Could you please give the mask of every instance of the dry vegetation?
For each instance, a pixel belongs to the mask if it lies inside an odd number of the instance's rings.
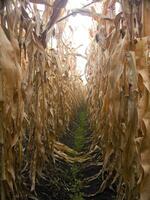
[[[58,23],[55,33],[52,28],[64,12],[67,1],[37,0],[1,0],[0,5],[0,99],[0,200],[28,199],[27,192],[34,191],[39,177],[43,177],[43,171],[54,167],[56,159],[70,163],[86,161],[86,156],[72,157],[67,155],[77,153],[63,144],[59,143],[59,138],[68,128],[70,123],[74,118],[81,104],[85,103],[85,92],[80,79],[75,70],[76,65],[75,58],[75,50],[69,46],[69,41],[62,41],[62,34],[66,23],[66,19]],[[96,35],[93,39],[88,57],[86,73],[87,79],[87,101],[88,113],[91,129],[93,130],[91,151],[88,155],[97,147],[102,151],[103,166],[99,174],[104,177],[98,192],[103,192],[109,184],[117,183],[117,199],[139,200],[150,200],[150,194],[150,100],[150,31],[148,21],[150,4],[148,0],[139,1],[120,0],[121,10],[119,14],[115,14],[115,0],[104,0],[101,14],[97,13],[93,6],[91,10],[80,9],[75,11],[90,16],[96,21],[97,26]],[[58,47],[57,52],[52,46],[52,37],[56,37]],[[38,9],[38,4],[44,4],[44,12]],[[48,46],[47,41],[51,41]]]
[[[23,186],[24,178],[31,182],[31,191],[34,191],[37,176],[42,176],[42,170],[46,162],[55,163],[54,148],[58,148],[55,143],[58,139],[59,135],[63,133],[68,128],[70,120],[72,120],[82,100],[82,92],[81,81],[77,76],[71,75],[75,72],[69,70],[70,61],[66,51],[67,47],[63,49],[61,47],[57,53],[54,49],[45,48],[46,40],[45,33],[48,32],[50,22],[57,20],[58,15],[53,19],[48,17],[53,13],[59,11],[55,7],[45,6],[45,11],[41,14],[37,8],[37,4],[32,5],[28,2],[34,2],[38,3],[38,1],[17,1],[1,1],[1,13],[0,44],[1,53],[0,62],[0,165],[0,176],[1,184],[0,188],[1,200],[7,199],[14,199],[18,196],[19,199],[23,198],[21,192]],[[58,39],[61,38],[61,27],[58,27]],[[60,39],[57,45],[62,46]],[[23,175],[25,171],[28,172],[25,177]],[[58,159],[61,155],[60,151],[57,157]],[[53,1],[49,3],[53,6]],[[61,151],[64,151],[62,146]],[[56,155],[58,150],[55,150]]]
[[[94,131],[93,142],[93,148],[97,145],[100,147],[103,153],[103,167],[101,171],[102,175],[107,174],[100,188],[101,192],[112,180],[112,183],[117,180],[117,193],[118,191],[117,199],[128,199],[132,200],[139,199],[139,193],[141,196],[141,200],[150,200],[150,162],[149,158],[150,148],[150,41],[148,28],[144,29],[144,26],[150,26],[142,21],[143,11],[145,15],[145,21],[148,16],[147,9],[150,5],[148,1],[130,1],[122,0],[121,3],[122,11],[116,16],[114,6],[116,1],[112,1],[106,0],[103,4],[103,9],[102,16],[96,19],[101,26],[98,26],[96,38],[97,42],[93,41],[91,45],[91,51],[89,57],[87,70],[88,86],[88,106],[91,126]]]

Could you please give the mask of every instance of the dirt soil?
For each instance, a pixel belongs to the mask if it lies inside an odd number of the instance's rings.
[[[75,121],[71,124],[70,131],[67,132],[70,134],[67,134],[62,138],[62,142],[69,146],[70,147],[81,152],[88,152],[91,142],[90,138],[92,134],[91,130],[90,130],[87,118],[86,110],[85,108],[81,108],[77,116]],[[98,177],[98,178],[90,182],[90,184],[86,185],[86,181],[83,181],[84,180],[89,177],[93,176],[99,172],[101,168],[101,166],[91,165],[84,166],[78,165],[78,172],[77,177],[80,181],[84,182],[80,189],[82,194],[83,200],[115,200],[116,198],[116,193],[114,188],[106,188],[103,192],[98,194],[94,196],[86,197],[89,195],[96,193],[99,189],[102,182],[102,177]],[[98,154],[97,152],[97,156],[99,156]],[[72,200],[74,199],[69,199]]]
[[[96,165],[95,162],[96,158],[92,163],[87,163],[83,164],[76,163],[72,165],[65,163],[61,161],[56,161],[54,168],[50,166],[45,166],[45,171],[43,171],[44,176],[40,178],[38,183],[36,187],[36,192],[33,196],[37,196],[37,200],[115,200],[116,193],[114,188],[106,188],[102,193],[98,193],[100,186],[102,182],[102,178],[101,175],[96,178],[90,182],[87,182],[86,179],[95,175],[99,173],[102,167],[101,165]],[[86,154],[89,150],[91,142],[92,133],[89,127],[87,116],[86,108],[82,107],[79,111],[75,120],[71,124],[65,135],[61,139],[60,137],[60,142],[65,144],[82,154]],[[97,151],[95,154],[95,157],[100,157],[102,152]],[[31,196],[32,197],[27,199],[35,199]],[[97,194],[92,196],[91,195],[97,193]],[[46,170],[49,168],[50,170]]]

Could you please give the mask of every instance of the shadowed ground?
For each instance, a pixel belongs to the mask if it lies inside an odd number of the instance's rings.
[[[87,183],[87,179],[95,175],[99,172],[102,167],[101,165],[91,164],[94,163],[96,159],[91,162],[81,164],[78,161],[72,164],[66,163],[62,161],[57,160],[53,169],[48,166],[45,166],[51,169],[48,173],[45,169],[45,178],[41,178],[38,185],[36,189],[38,198],[40,200],[115,200],[115,191],[109,188],[105,189],[102,193],[99,193],[93,196],[90,195],[97,193],[102,182],[101,176]],[[79,111],[77,115],[75,120],[71,123],[70,127],[66,134],[60,140],[61,143],[63,143],[74,150],[78,152],[81,156],[85,154],[89,151],[91,141],[90,139],[91,133],[88,122],[86,108],[82,107]],[[70,152],[69,156],[75,159],[76,155],[75,152]],[[100,152],[98,150],[95,154],[95,158],[100,156]]]

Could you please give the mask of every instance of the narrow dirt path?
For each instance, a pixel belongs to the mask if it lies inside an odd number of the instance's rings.
[[[86,110],[85,108],[81,108],[79,111],[75,121],[73,122],[70,130],[68,134],[64,137],[63,136],[63,141],[66,145],[70,147],[79,153],[83,151],[85,146],[86,137],[87,129],[87,119]],[[82,173],[81,172],[81,164],[77,162],[73,164],[70,169],[72,175],[73,183],[70,190],[71,195],[70,198],[72,200],[84,200],[83,195],[84,195],[82,191],[82,179],[84,178]],[[72,155],[73,157],[76,155]]]
[[[36,188],[36,195],[38,200],[115,200],[115,191],[109,188],[105,189],[102,193],[98,192],[102,181],[102,175],[99,173],[102,168],[102,163],[100,159],[101,157],[101,153],[99,149],[98,149],[93,152],[91,152],[91,156],[89,156],[90,144],[92,140],[91,139],[92,134],[89,128],[88,120],[87,116],[86,107],[82,106],[79,110],[75,119],[70,126],[69,130],[67,132],[60,140],[56,145],[56,147],[59,146],[58,151],[56,151],[56,154],[59,154],[59,150],[61,147],[64,151],[64,154],[61,155],[60,154],[58,160],[56,156],[56,161],[53,167],[49,166],[45,166],[45,171],[43,171],[44,176],[40,178]],[[69,159],[69,163],[67,160],[67,163],[65,159]],[[62,159],[59,158],[62,156]],[[33,199],[31,195],[31,199]]]
[[[78,162],[74,164],[71,168],[71,173],[72,171],[74,181],[74,185],[72,185],[72,191],[73,193],[71,197],[71,200],[100,200],[98,199],[105,200],[114,200],[115,198],[115,190],[114,192],[112,187],[112,189],[106,188],[102,193],[98,193],[100,186],[101,181],[102,183],[102,177],[99,176],[94,179],[94,178],[89,182],[90,177],[94,177],[94,175],[98,174],[100,170],[103,167],[98,163],[97,165],[95,164],[92,165],[92,159],[91,162],[80,164]],[[73,124],[69,134],[67,134],[64,140],[64,143],[78,152],[82,155],[86,154],[86,152],[88,152],[90,147],[90,143],[91,131],[90,131],[88,122],[86,108],[82,107],[79,111],[75,121]],[[96,152],[94,156],[99,156],[100,152]]]

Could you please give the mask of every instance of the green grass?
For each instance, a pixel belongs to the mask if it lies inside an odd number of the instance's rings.
[[[74,139],[74,146],[75,150],[80,151],[81,151],[84,145],[85,137],[86,120],[86,113],[83,111],[79,113],[79,124],[78,128],[75,130]]]
[[[78,126],[75,130],[74,135],[74,149],[79,152],[82,150],[84,145],[85,139],[86,123],[86,112],[82,111],[79,114],[78,122]],[[71,169],[73,182],[71,189],[71,194],[70,196],[71,200],[84,200],[82,196],[83,196],[81,189],[82,185],[81,184],[81,180],[79,180],[83,177],[78,177],[79,172],[79,168],[78,164],[74,164]]]
[[[79,167],[75,164],[74,164],[71,169],[72,174],[72,178],[73,182],[70,192],[71,192],[70,197],[71,200],[84,200],[82,196],[83,196],[82,191],[81,193],[81,188],[82,186],[81,181],[78,176],[79,172]]]

